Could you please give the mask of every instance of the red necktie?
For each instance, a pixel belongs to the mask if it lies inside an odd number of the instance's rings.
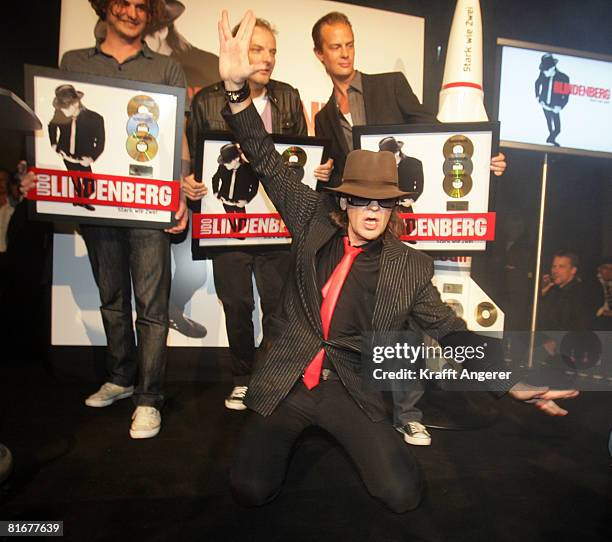
[[[343,285],[353,263],[358,254],[364,250],[359,247],[353,247],[349,245],[348,237],[344,237],[344,255],[321,290],[323,299],[320,310],[320,313],[324,338],[327,339],[332,318]],[[323,361],[325,355],[325,351],[322,347],[306,368],[303,378],[304,383],[308,389],[312,389],[319,384]]]

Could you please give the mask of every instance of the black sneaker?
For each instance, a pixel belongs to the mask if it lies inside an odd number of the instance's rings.
[[[204,338],[207,333],[207,329],[202,325],[189,318],[185,315],[177,307],[171,306],[169,310],[169,327],[190,338]]]
[[[247,392],[248,388],[247,386],[236,386],[225,400],[225,404],[226,408],[234,410],[244,410],[248,408],[244,403],[244,399]]]
[[[414,422],[410,422],[404,426],[399,428],[396,427],[396,430],[404,435],[405,442],[412,445],[423,446],[427,446],[431,444],[431,436],[424,425],[416,421]]]

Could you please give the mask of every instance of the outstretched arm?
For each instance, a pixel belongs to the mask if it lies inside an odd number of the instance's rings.
[[[475,334],[468,332],[464,321],[458,318],[448,306],[441,301],[439,294],[428,279],[418,296],[412,309],[412,315],[421,329],[431,336],[438,339],[442,345],[475,345],[472,341],[478,339]],[[516,400],[531,404],[551,416],[565,416],[568,412],[554,401],[573,398],[579,395],[578,390],[551,390],[546,387],[535,387],[523,382],[517,382],[509,390],[502,385],[499,390],[494,389],[493,382],[490,387],[491,391],[506,391]],[[485,370],[493,369],[499,364],[501,360],[492,359],[481,364]],[[428,278],[430,279],[433,274],[433,266],[429,269]],[[496,349],[492,349],[492,355],[496,356]],[[491,342],[491,338],[487,338],[487,342]]]
[[[225,112],[224,117],[239,142],[253,169],[261,179],[268,195],[278,210],[292,235],[296,235],[308,223],[316,208],[319,200],[319,195],[301,182],[290,168],[284,164],[252,103],[250,97],[239,103],[228,103],[231,115]],[[263,63],[250,65],[248,54],[251,37],[255,23],[255,17],[250,10],[245,14],[235,37],[231,34],[227,11],[223,10],[221,18],[218,24],[220,48],[219,59],[220,74],[228,91],[240,90],[246,83],[249,76],[265,67]]]

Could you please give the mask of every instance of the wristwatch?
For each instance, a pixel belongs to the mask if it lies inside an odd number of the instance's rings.
[[[229,90],[225,89],[225,93],[229,102],[232,103],[239,103],[245,101],[250,95],[250,89],[247,81],[245,81],[243,87],[238,90]]]

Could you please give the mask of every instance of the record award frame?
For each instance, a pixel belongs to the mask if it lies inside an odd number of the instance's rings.
[[[229,249],[252,250],[288,246],[292,241],[278,212],[266,194],[263,186],[252,171],[245,156],[241,152],[234,136],[230,132],[210,131],[199,136],[195,154],[195,177],[197,181],[206,183],[209,193],[200,201],[193,203],[192,252],[194,260],[210,258],[216,253]],[[313,173],[314,168],[329,158],[329,140],[313,137],[272,135],[275,147],[287,165],[297,170],[302,182],[314,190],[318,185]],[[225,165],[233,160],[238,164],[232,186],[232,175]],[[239,203],[243,208],[232,206],[232,198],[246,203]],[[231,212],[238,212],[238,218],[233,218]],[[234,190],[230,199],[229,186]]]
[[[387,150],[396,154],[400,189],[413,194],[400,202],[400,212],[410,214],[405,217],[406,233],[401,239],[415,248],[438,255],[466,255],[482,253],[487,247],[487,241],[493,241],[495,234],[495,213],[488,212],[494,206],[494,185],[491,181],[490,158],[498,153],[499,141],[499,122],[463,122],[459,123],[393,125],[378,126],[374,125],[352,127],[354,148],[375,151]]]
[[[182,142],[186,93],[185,88],[78,73],[38,66],[25,65],[26,101],[42,122],[43,128],[26,139],[28,164],[37,168],[58,171],[83,171],[83,178],[66,174],[73,186],[69,193],[97,199],[99,178],[134,180],[164,188],[164,193],[176,193],[181,171]],[[161,206],[131,205],[76,204],[63,201],[38,201],[29,201],[29,216],[37,220],[159,229],[164,229],[176,225],[175,212]],[[79,114],[73,115],[68,108],[78,101]],[[169,187],[165,183],[178,183]],[[131,126],[133,133],[127,132]]]

